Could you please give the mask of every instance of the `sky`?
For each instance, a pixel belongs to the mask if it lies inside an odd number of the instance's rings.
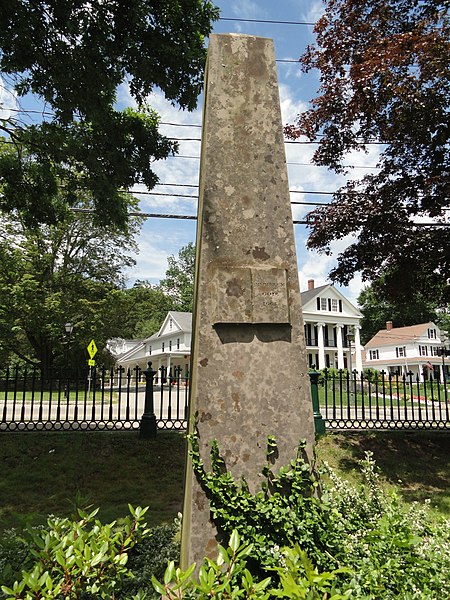
[[[289,62],[277,62],[277,67],[282,118],[284,124],[293,123],[297,115],[306,110],[317,92],[319,81],[317,72],[302,73],[298,61],[308,44],[314,43],[313,26],[298,23],[314,23],[324,11],[323,0],[215,0],[221,11],[221,19],[214,24],[214,33],[241,33],[271,38],[274,40],[276,60]],[[169,137],[179,139],[179,155],[154,163],[154,170],[158,174],[160,183],[150,193],[141,185],[132,189],[139,199],[142,213],[172,214],[196,216],[199,175],[199,162],[203,98],[199,99],[198,108],[192,112],[182,111],[168,103],[157,90],[149,99],[149,104],[161,115],[161,131]],[[135,255],[136,266],[126,272],[126,286],[130,287],[138,280],[146,280],[156,285],[165,275],[168,255],[177,256],[180,249],[190,242],[196,242],[196,220],[149,218],[143,225],[138,241],[139,253]],[[291,201],[330,202],[331,196],[322,192],[333,192],[345,183],[345,177],[311,164],[311,159],[315,146],[310,144],[285,143]],[[327,277],[339,253],[352,241],[349,237],[332,244],[332,256],[319,254],[306,249],[307,229],[302,225],[294,225],[301,291],[306,290],[308,279],[314,279],[316,287],[330,282]],[[354,166],[348,178],[361,178],[368,172],[372,172],[377,162],[377,147],[371,147],[370,153],[355,153],[347,157],[346,164]],[[345,296],[354,302],[363,286],[358,274],[346,288],[339,288]],[[119,90],[117,101],[119,109],[133,104],[133,100],[124,84]],[[302,220],[314,206],[292,205],[294,220]],[[0,85],[0,105],[5,110],[16,103]],[[292,22],[296,24],[276,23],[272,21]],[[38,118],[29,113],[28,119]]]
[[[314,41],[313,27],[309,25],[246,22],[233,19],[251,19],[267,21],[315,22],[324,10],[322,0],[219,0],[215,2],[221,8],[221,19],[214,25],[214,33],[240,33],[272,38],[274,42],[276,59],[297,61],[307,46]],[[191,139],[179,142],[179,155],[154,164],[161,183],[153,191],[166,194],[183,194],[194,196],[198,194],[199,161],[200,143],[202,115],[202,96],[196,111],[190,113],[181,111],[167,103],[159,93],[154,93],[149,102],[161,115],[161,131],[170,137]],[[169,255],[177,256],[179,249],[190,241],[195,242],[196,221],[148,218],[143,227],[139,240],[140,251],[136,258],[136,266],[127,273],[127,286],[132,285],[138,279],[156,283],[164,276]],[[326,202],[332,200],[330,195],[303,193],[312,191],[331,192],[339,188],[345,181],[344,177],[310,163],[315,145],[285,143],[291,201]],[[318,74],[314,72],[303,74],[297,62],[277,62],[281,110],[283,124],[292,123],[297,115],[308,108],[309,102],[316,94],[319,83]],[[316,287],[329,283],[328,274],[335,263],[335,257],[351,242],[349,237],[332,244],[332,256],[321,255],[306,248],[307,230],[303,225],[294,225],[301,291],[307,290],[307,280],[314,279]],[[197,199],[177,196],[160,196],[138,195],[143,212],[196,215]],[[362,153],[350,155],[345,163],[355,166],[350,173],[349,178],[359,178],[372,171],[378,160],[375,149],[367,154]],[[339,287],[340,291],[354,303],[363,286],[358,274],[346,288]],[[313,206],[292,206],[294,220],[301,220]],[[124,87],[118,101],[130,104],[132,100]]]

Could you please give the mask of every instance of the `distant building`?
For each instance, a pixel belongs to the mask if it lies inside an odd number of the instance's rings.
[[[324,285],[316,288],[312,278],[308,282],[308,289],[301,293],[302,308],[305,330],[305,336],[308,364],[310,368],[314,365],[318,369],[329,368],[347,369],[362,371],[362,349],[360,341],[360,321],[362,316],[359,310],[342,294],[330,284]]]
[[[444,344],[438,327],[432,322],[405,327],[394,327],[392,321],[388,321],[385,329],[380,330],[365,346],[365,354],[364,367],[401,375],[411,372],[415,375],[428,377],[428,375],[439,376],[441,381],[445,370],[447,378],[449,373],[449,367],[440,355],[440,351]]]
[[[135,340],[134,346],[116,357],[117,364],[127,369],[133,369],[137,366],[143,370],[147,369],[148,362],[152,362],[152,369],[158,371],[163,367],[168,373],[176,367],[181,367],[181,376],[186,376],[189,371],[189,364],[192,328],[192,314],[187,312],[169,311],[162,325],[157,333],[143,340]]]

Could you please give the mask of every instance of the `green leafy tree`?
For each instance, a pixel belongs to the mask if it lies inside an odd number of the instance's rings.
[[[0,156],[0,210],[18,210],[28,225],[37,222],[53,223],[64,216],[64,211],[76,201],[78,189],[90,191],[99,221],[124,225],[127,218],[127,204],[119,190],[142,182],[151,189],[158,179],[151,167],[152,162],[166,157],[177,150],[177,144],[158,133],[158,115],[146,103],[149,95],[157,86],[170,101],[190,110],[195,108],[202,83],[205,54],[204,39],[211,31],[212,21],[218,18],[218,9],[208,0],[128,0],[92,1],[50,0],[46,2],[11,0],[0,4],[0,74],[2,83],[17,99],[16,109],[0,119],[0,129],[7,134],[2,144],[19,144],[27,149],[27,154],[4,155]],[[42,122],[31,124],[27,112],[21,111],[19,100],[30,93],[42,102]],[[128,85],[132,101],[137,107],[117,110],[116,101],[124,84]]]
[[[324,14],[315,25],[316,44],[308,48],[301,60],[304,70],[319,69],[320,88],[310,110],[299,116],[295,124],[287,127],[286,132],[292,139],[304,134],[319,144],[314,156],[314,163],[342,172],[344,158],[354,150],[366,151],[370,144],[380,143],[379,171],[349,183],[336,192],[330,205],[313,210],[308,217],[310,229],[308,247],[328,252],[332,241],[352,234],[357,238],[339,256],[337,265],[330,273],[331,279],[345,285],[358,270],[366,281],[376,279],[381,272],[389,275],[385,282],[390,294],[407,298],[414,291],[421,290],[426,298],[440,292],[442,304],[450,298],[450,268],[448,208],[450,155],[450,128],[448,116],[450,108],[450,24],[448,0],[327,0]],[[424,226],[423,221],[437,225]]]
[[[195,259],[196,249],[194,243],[190,242],[179,250],[177,259],[173,255],[168,257],[168,268],[166,272],[166,276],[160,283],[160,287],[173,301],[175,310],[186,311],[192,311],[193,300],[195,265]]]
[[[134,287],[123,291],[122,298],[118,303],[116,308],[120,322],[119,330],[120,337],[127,339],[147,337],[158,331],[168,311],[174,308],[173,300],[161,290],[154,287],[134,286]]]
[[[116,318],[117,304],[124,300],[122,268],[135,264],[128,252],[136,249],[134,238],[140,224],[140,219],[131,220],[125,232],[114,226],[94,227],[90,214],[72,213],[56,225],[43,225],[30,228],[21,218],[3,215],[1,219],[0,248],[0,347],[4,356],[15,356],[28,363],[39,367],[44,375],[49,374],[53,366],[61,366],[69,357],[71,363],[85,362],[87,345],[93,337],[100,350],[108,338],[117,334],[120,321]],[[74,329],[70,345],[64,335],[65,322],[72,322]],[[135,201],[124,197],[124,202],[135,207]],[[80,199],[79,207],[86,204]]]

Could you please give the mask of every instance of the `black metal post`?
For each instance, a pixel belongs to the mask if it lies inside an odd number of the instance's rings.
[[[315,370],[311,370],[309,374],[311,386],[311,393],[313,408],[314,424],[316,437],[320,436],[325,434],[325,421],[322,416],[320,412],[319,401],[318,386],[318,382],[320,373]]]
[[[144,412],[141,418],[140,425],[140,437],[146,439],[152,439],[156,438],[157,429],[156,416],[154,412],[154,399],[153,382],[156,372],[152,368],[152,363],[148,361],[148,368],[143,372],[146,380],[145,393],[145,399]]]

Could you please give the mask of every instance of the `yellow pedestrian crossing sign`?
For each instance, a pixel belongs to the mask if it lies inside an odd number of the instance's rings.
[[[97,352],[97,347],[94,340],[92,340],[89,345],[88,344],[87,350],[91,359],[93,359],[93,358]]]

